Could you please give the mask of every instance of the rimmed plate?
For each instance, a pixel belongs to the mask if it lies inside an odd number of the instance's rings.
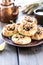
[[[7,41],[7,45],[8,44],[19,47],[32,47],[37,46],[43,44],[43,40],[38,41],[34,41],[34,39],[31,43],[27,44],[16,44],[12,42],[9,38],[5,37],[2,35],[2,39],[3,38],[6,43]]]

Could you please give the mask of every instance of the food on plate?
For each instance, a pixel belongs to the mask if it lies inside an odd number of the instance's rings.
[[[35,35],[32,36],[32,39],[35,40],[39,40],[43,39],[43,27],[39,26],[37,28],[37,33],[36,31]]]
[[[20,34],[18,32],[16,35],[15,33],[12,37],[12,39],[13,43],[18,44],[29,44],[31,42],[31,38]]]
[[[37,19],[34,17],[28,16],[24,16],[23,20],[22,21],[23,23],[27,23],[28,22],[34,24],[32,25],[37,24]]]
[[[5,26],[4,25],[3,31],[3,35],[7,37],[11,36],[16,33],[17,33],[17,26],[14,22],[13,24],[9,24]]]
[[[15,23],[9,24],[5,26],[4,27],[2,31],[3,36],[7,37],[8,39],[12,40],[13,43],[18,44],[28,44],[33,40],[42,40],[43,38],[43,27],[39,26],[37,23],[37,19],[33,17],[27,16],[26,16],[19,22],[21,23]]]
[[[30,36],[34,35],[37,31],[37,25],[35,23],[34,25],[30,23],[27,22],[25,25],[25,23],[21,24],[18,28],[19,33],[26,36]]]

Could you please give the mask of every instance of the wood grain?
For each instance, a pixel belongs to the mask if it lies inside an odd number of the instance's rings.
[[[16,48],[14,46],[6,45],[6,49],[5,47],[4,51],[0,52],[0,65],[17,65],[17,59]],[[0,22],[0,33],[1,33],[3,26],[7,24],[3,23]],[[4,42],[3,41],[2,37],[1,36],[0,34],[0,43]]]
[[[4,51],[2,52],[0,52],[0,65],[17,65],[17,58],[16,51],[15,50],[17,49],[11,46],[7,45]]]
[[[39,46],[31,48],[18,48],[20,49],[19,52],[19,58],[20,62],[19,60],[20,64],[21,65],[43,65],[43,45],[42,45],[40,46]]]

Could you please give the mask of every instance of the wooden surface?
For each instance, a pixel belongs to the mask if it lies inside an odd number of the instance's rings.
[[[43,65],[43,45],[40,45],[42,46],[38,46],[33,48],[23,48],[21,49],[20,47],[19,56],[20,63],[18,64],[23,65]]]
[[[10,45],[6,45],[6,47],[4,51],[2,52],[0,52],[0,65],[43,65],[43,45],[37,46],[38,47],[28,48],[18,48],[18,52],[17,53],[16,47],[14,47]],[[5,24],[0,22],[0,33],[1,33],[3,26],[7,24]],[[21,17],[19,17],[18,22],[20,18],[20,21],[22,17],[23,18],[23,16],[21,16],[23,14],[19,14]],[[3,41],[0,35],[0,43]],[[20,0],[18,0],[18,3],[20,2],[21,5],[21,0]],[[18,64],[17,57],[19,61],[19,62]],[[23,1],[22,3],[25,1],[22,0]],[[37,0],[33,0],[35,1]],[[18,54],[18,58],[17,56]],[[28,0],[26,0],[26,1],[27,1]],[[31,1],[32,3],[32,0]],[[17,0],[16,0],[16,1],[17,1]]]
[[[4,51],[2,52],[0,52],[0,65],[17,65],[17,59],[16,48],[11,46],[7,45]]]
[[[6,46],[4,50],[5,51],[0,52],[0,65],[18,65],[17,62],[18,64],[17,59],[17,57],[16,48],[12,46],[6,44]],[[1,32],[3,27],[5,24],[0,22],[0,32]],[[2,37],[1,39],[1,34],[0,37],[0,43],[4,42],[3,41]]]

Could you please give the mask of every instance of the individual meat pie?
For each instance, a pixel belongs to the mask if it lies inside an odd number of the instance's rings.
[[[11,36],[16,33],[17,33],[17,26],[14,22],[13,24],[9,24],[4,27],[2,33],[3,31],[3,35],[7,37]]]
[[[28,22],[34,24],[32,25],[37,24],[37,19],[34,17],[28,16],[24,16],[24,19],[23,17],[22,23],[27,23]]]
[[[19,33],[26,36],[30,36],[34,35],[37,31],[37,25],[35,23],[34,25],[30,23],[29,25],[28,21],[25,25],[25,23],[21,24],[18,28]]]
[[[37,32],[35,33],[36,34],[32,36],[32,39],[36,40],[40,40],[43,39],[43,27],[39,26],[38,25]]]
[[[29,44],[31,42],[31,38],[20,34],[18,32],[16,35],[15,33],[12,37],[12,39],[13,43],[18,44]]]

